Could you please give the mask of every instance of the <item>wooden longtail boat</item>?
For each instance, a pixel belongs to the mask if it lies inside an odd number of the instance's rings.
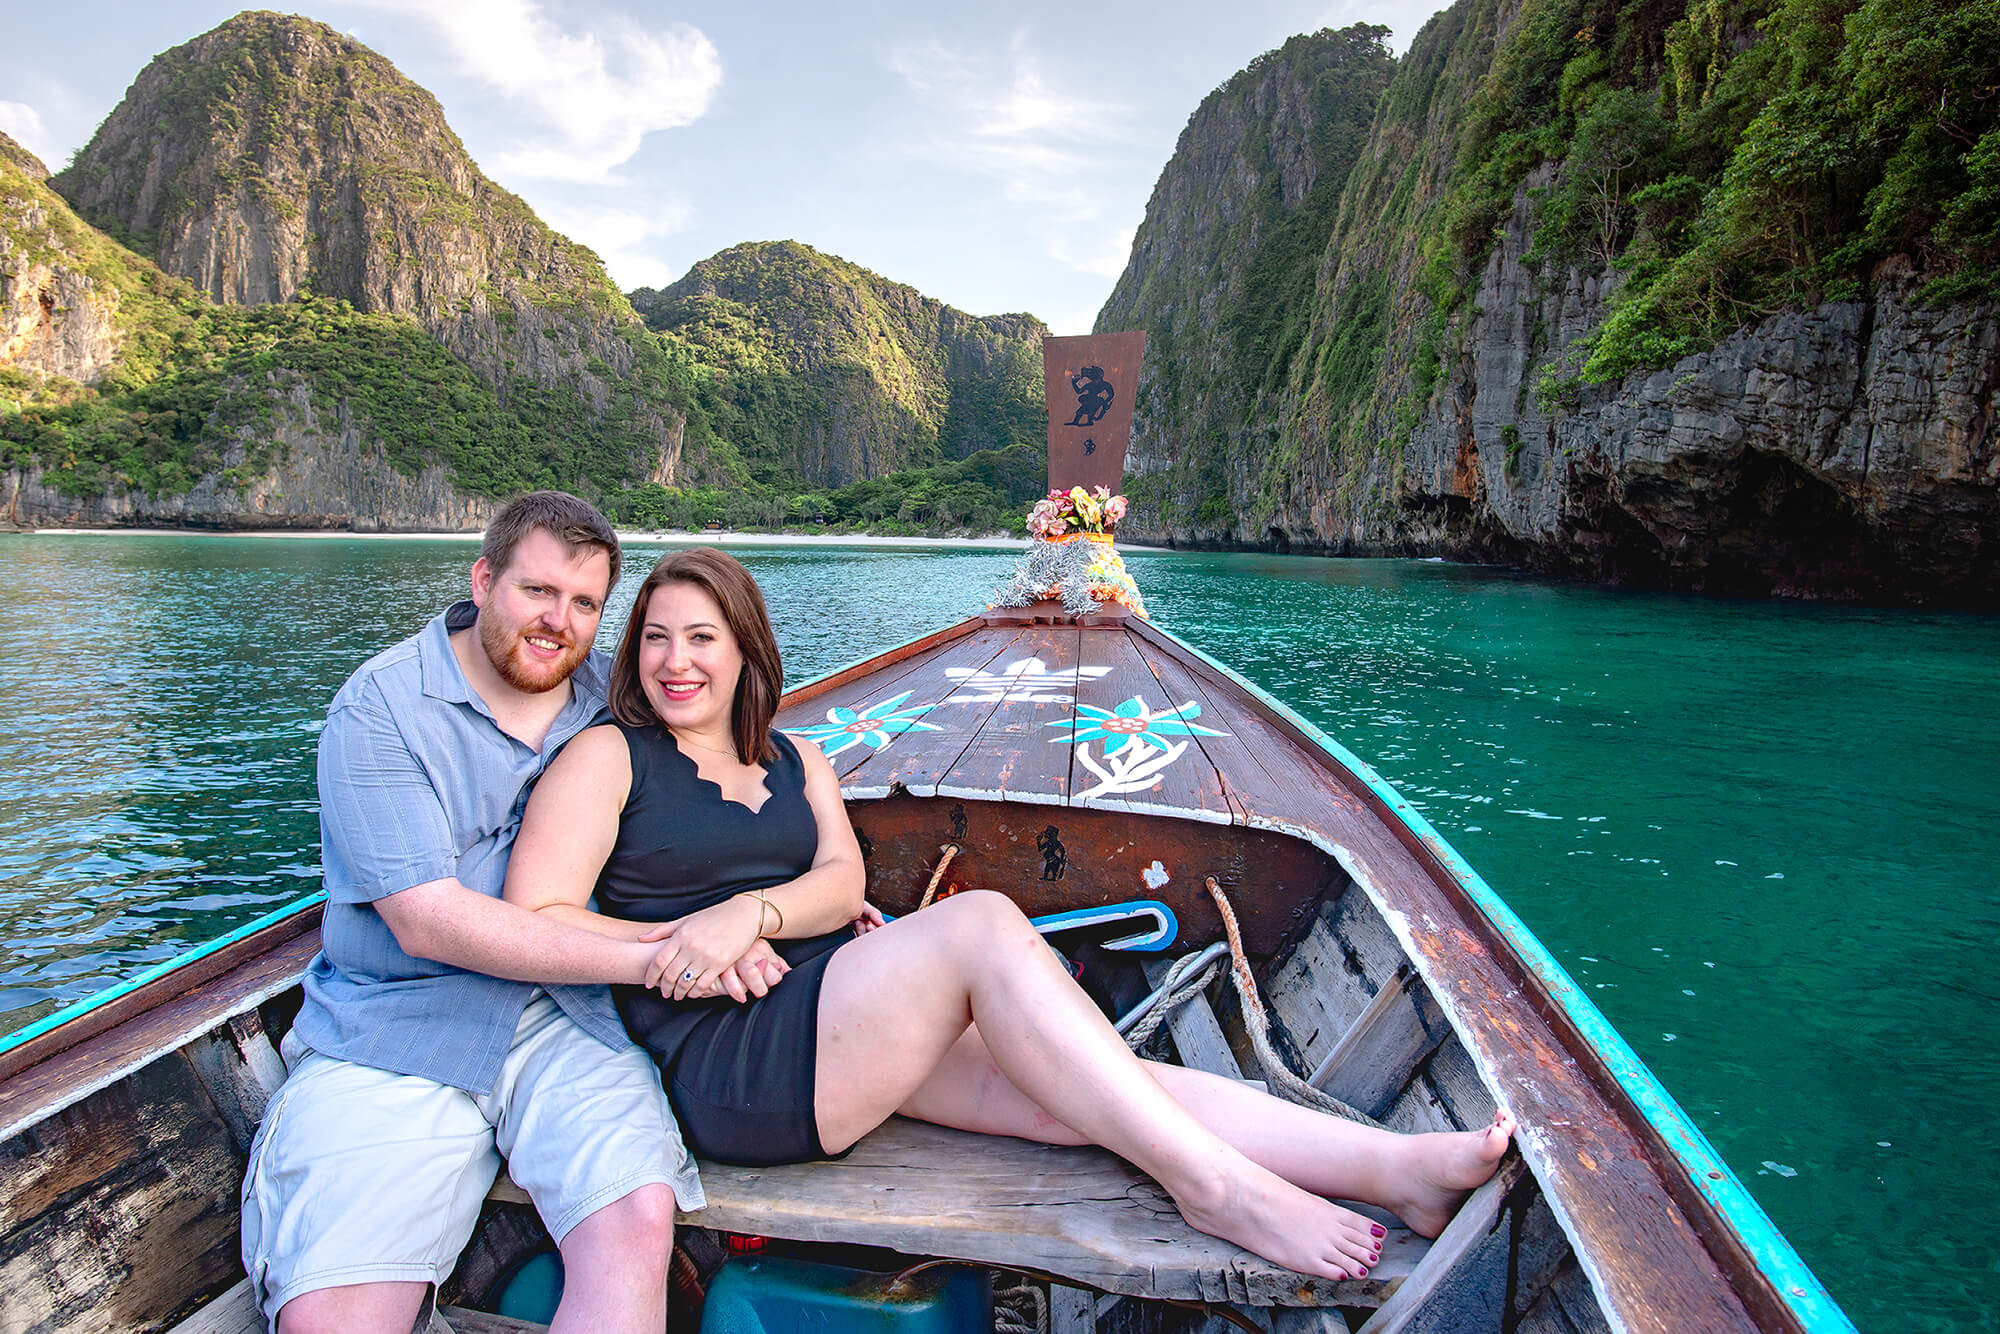
[[[939,889],[998,888],[1037,916],[1142,900],[1162,904],[1179,929],[1166,954],[1179,955],[1223,938],[1210,876],[1233,902],[1279,1056],[1319,1086],[1397,1129],[1478,1126],[1502,1100],[1520,1120],[1519,1152],[1434,1243],[1394,1230],[1380,1266],[1361,1282],[1308,1281],[1183,1226],[1158,1188],[1104,1152],[1036,1146],[892,1120],[843,1162],[765,1169],[703,1166],[712,1206],[687,1226],[958,1259],[1051,1277],[1059,1330],[1189,1328],[1188,1303],[1290,1330],[1634,1331],[1852,1328],[1708,1144],[1554,960],[1470,868],[1366,765],[1224,667],[1142,619],[992,611],[800,686],[787,695],[778,725],[819,741],[840,772],[876,902],[892,914],[915,910],[947,845],[957,846]],[[245,1328],[236,1201],[247,1144],[282,1069],[273,1044],[297,1008],[297,981],[317,946],[318,901],[307,900],[13,1037],[0,1052],[0,1331],[143,1330]],[[1180,1060],[1236,1074],[1252,1049],[1240,1012],[1217,983],[1167,1023]],[[1142,994],[1164,955],[1101,949],[1086,966],[1110,992]],[[483,1224],[490,1233],[533,1237],[532,1213],[503,1178]],[[483,1236],[445,1297],[476,1304],[495,1274]],[[459,1328],[517,1328],[456,1310]]]
[[[869,897],[892,915],[917,910],[927,895],[984,887],[1012,895],[1029,914],[1088,936],[1090,910],[1141,911],[1145,924],[1094,928],[1151,949],[1076,947],[1087,983],[1120,1015],[1160,982],[1166,962],[1218,944],[1232,903],[1239,956],[1268,1017],[1258,1024],[1217,979],[1165,1019],[1174,1057],[1231,1076],[1308,1082],[1397,1130],[1479,1127],[1504,1103],[1519,1120],[1518,1149],[1434,1242],[1393,1227],[1380,1264],[1358,1282],[1309,1280],[1186,1227],[1157,1186],[1107,1153],[972,1136],[893,1118],[839,1162],[756,1169],[703,1164],[709,1208],[681,1221],[711,1255],[719,1232],[938,1257],[1033,1277],[1055,1334],[1212,1330],[1589,1334],[1593,1331],[1852,1331],[1849,1323],[1688,1118],[1526,927],[1405,800],[1335,741],[1197,649],[1118,607],[1078,618],[1049,603],[980,614],[799,686],[785,697],[777,725],[818,743],[837,768],[869,870]],[[0,1042],[0,1333],[255,1329],[238,1253],[238,1197],[247,1145],[283,1070],[274,1045],[298,1009],[300,976],[319,944],[317,895]],[[502,1177],[443,1300],[457,1330],[537,1328],[481,1311],[545,1237],[523,1195]],[[1116,484],[1123,450],[1060,449],[1052,411],[1052,475],[1097,466]],[[1129,406],[1137,346],[1092,384]]]

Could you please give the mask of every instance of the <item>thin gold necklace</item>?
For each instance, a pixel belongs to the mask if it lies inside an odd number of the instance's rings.
[[[735,749],[722,749],[685,737],[669,728],[669,731],[679,745],[689,745],[715,753],[741,760]]]

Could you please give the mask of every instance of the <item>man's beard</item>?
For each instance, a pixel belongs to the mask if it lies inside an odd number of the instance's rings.
[[[571,643],[557,662],[544,664],[525,657],[524,632],[483,616],[478,621],[480,643],[489,661],[506,684],[525,693],[544,693],[561,686],[580,665],[589,651],[589,645]],[[560,640],[559,636],[540,632],[543,637]]]

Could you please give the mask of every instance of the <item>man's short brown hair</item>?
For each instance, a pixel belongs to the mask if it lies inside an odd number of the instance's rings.
[[[513,499],[485,530],[480,556],[495,575],[505,570],[519,544],[533,531],[542,530],[563,543],[573,558],[589,548],[601,549],[608,555],[610,575],[606,594],[617,587],[621,565],[621,551],[616,533],[604,515],[591,504],[571,494],[541,489]]]

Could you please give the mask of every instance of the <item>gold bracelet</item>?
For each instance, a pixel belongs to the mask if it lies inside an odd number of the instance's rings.
[[[781,909],[769,901],[765,890],[742,891],[737,897],[749,896],[756,900],[760,906],[759,924],[757,931],[757,939],[769,938],[763,927],[765,919],[764,910],[768,909],[777,914],[779,923],[778,930],[783,931],[785,919]]]

